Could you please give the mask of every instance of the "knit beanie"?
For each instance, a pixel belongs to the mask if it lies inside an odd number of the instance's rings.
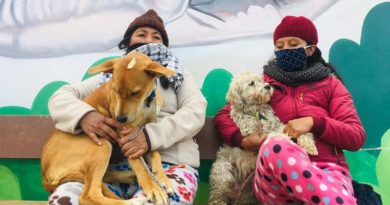
[[[274,32],[273,38],[274,44],[279,39],[285,37],[296,37],[300,38],[313,45],[317,45],[318,41],[318,37],[317,30],[315,26],[312,21],[302,16],[297,17],[295,16],[287,16],[282,19],[281,23],[277,26]]]
[[[125,38],[129,36],[130,39],[133,33],[137,28],[144,27],[150,27],[159,31],[163,39],[163,44],[168,47],[169,45],[169,41],[167,33],[165,29],[163,21],[159,15],[152,9],[151,9],[147,11],[147,12],[133,20],[128,27],[124,35],[124,39]]]

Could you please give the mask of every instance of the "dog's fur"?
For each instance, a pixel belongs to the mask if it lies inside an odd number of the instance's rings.
[[[143,204],[146,199],[138,199],[122,200],[109,190],[102,181],[107,168],[112,151],[112,144],[101,137],[102,145],[98,146],[86,134],[76,135],[55,130],[44,147],[41,159],[43,187],[51,193],[62,183],[73,181],[83,182],[84,186],[79,201],[81,205],[118,205]],[[91,69],[89,73],[112,72],[112,79],[102,85],[94,92],[83,100],[105,116],[115,119],[119,116],[127,116],[126,126],[130,127],[141,126],[154,120],[162,103],[161,97],[156,90],[156,99],[147,107],[146,99],[155,89],[155,82],[157,77],[174,75],[174,71],[166,68],[152,61],[142,53],[133,52],[124,57],[111,60]],[[168,200],[167,194],[151,177],[139,159],[128,159],[139,185],[143,188],[148,200],[161,204],[166,204]],[[145,156],[157,178],[167,187],[168,192],[173,193],[173,187],[163,170],[160,155],[157,151],[152,151]],[[116,177],[112,174],[111,179]]]
[[[271,98],[273,91],[271,86],[263,81],[263,76],[249,72],[245,72],[234,77],[230,85],[227,95],[227,99],[231,104],[231,109],[230,116],[239,128],[242,135],[247,136],[255,132],[259,132],[268,133],[268,137],[281,136],[290,139],[287,135],[283,134],[284,125],[281,122],[275,115],[272,109],[267,103]],[[246,151],[236,147],[230,147],[224,144],[218,152],[216,160],[212,167],[210,178],[210,198],[209,203],[217,205],[230,204],[256,204],[260,203],[256,199],[251,188],[254,170],[256,165],[257,153]],[[308,133],[299,137],[297,143],[307,151],[310,155],[318,155],[312,134]]]

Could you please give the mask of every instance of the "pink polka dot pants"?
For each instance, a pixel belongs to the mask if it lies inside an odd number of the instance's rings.
[[[257,161],[256,170],[253,188],[258,199],[267,205],[304,204],[302,203],[311,204],[336,205],[343,204],[352,205],[356,204],[356,200],[353,195],[353,191],[351,179],[348,171],[344,168],[333,163],[312,163],[307,154],[303,149],[294,143],[283,138],[273,137],[266,140],[260,149]]]

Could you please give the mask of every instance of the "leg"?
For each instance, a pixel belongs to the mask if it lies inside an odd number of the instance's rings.
[[[84,187],[79,200],[81,205],[121,205],[138,204],[142,204],[142,202],[138,200],[133,200],[113,199],[106,197],[108,189],[105,189],[105,195],[103,195],[103,187],[102,183],[103,177],[107,169],[110,155],[98,153],[101,155],[96,155],[93,157],[91,157],[87,164],[84,165],[86,173],[84,183]],[[113,196],[113,193],[108,195]],[[103,142],[110,143],[105,141]],[[111,152],[111,148],[109,151]]]
[[[129,170],[130,171],[107,171],[104,176],[103,181],[107,183],[121,183],[136,184],[137,182],[136,176],[134,172]]]
[[[116,190],[113,190],[110,186],[109,184],[104,184],[103,182],[102,187],[102,191],[104,196],[112,199],[118,199],[118,200],[122,199],[120,194],[117,194]]]
[[[83,183],[77,182],[67,182],[57,187],[55,191],[50,195],[48,201],[48,205],[79,205],[79,201],[80,195],[84,187]],[[115,185],[107,184],[103,184],[103,189],[108,189],[111,191],[108,193],[116,193],[113,195],[106,196],[108,197],[116,199],[118,199],[125,201],[118,196],[123,196],[127,193],[123,193],[121,187]],[[138,203],[127,203],[130,204],[136,204]],[[143,204],[143,202],[139,203],[139,204]]]
[[[144,192],[147,197],[148,201],[152,201],[158,204],[167,204],[168,200],[168,198],[167,194],[153,179],[150,175],[141,159],[128,159],[129,163],[137,178],[138,183],[140,187],[144,190]]]
[[[177,165],[163,164],[163,167],[174,188],[174,193],[169,198],[169,205],[189,205],[193,204],[196,194],[198,183],[199,176],[197,170],[189,166],[185,165]],[[133,198],[145,198],[145,194],[144,194],[143,190],[139,190],[134,196]]]
[[[172,194],[174,189],[172,184],[170,180],[168,178],[163,168],[163,167],[160,154],[156,151],[152,151],[148,156],[147,158],[152,168],[152,172],[156,174],[157,179],[165,186],[168,194]]]
[[[209,203],[211,205],[227,205],[231,201],[232,193],[232,188],[231,184],[235,183],[235,178],[233,174],[232,173],[234,169],[231,163],[223,161],[219,161],[217,160],[213,165],[211,170],[209,184],[210,184]]]
[[[254,189],[258,198],[266,204],[300,204],[303,202],[310,204],[356,204],[356,200],[353,196],[353,192],[351,178],[347,170],[333,163],[312,163],[304,150],[296,144],[281,138],[275,137],[266,140],[262,146],[259,152],[254,183]]]

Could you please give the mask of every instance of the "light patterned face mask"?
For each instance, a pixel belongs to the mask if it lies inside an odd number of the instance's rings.
[[[276,51],[275,52],[277,64],[278,67],[287,72],[292,72],[302,70],[306,65],[308,57],[305,51],[305,49],[311,47],[310,44],[309,46],[297,48],[289,49],[283,49]]]

